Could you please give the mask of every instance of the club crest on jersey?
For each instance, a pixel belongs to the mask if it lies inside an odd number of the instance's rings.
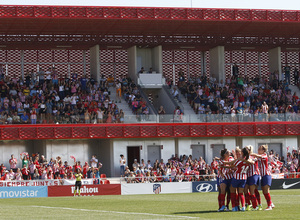
[[[161,191],[161,184],[153,184],[153,191],[155,194],[159,194]]]

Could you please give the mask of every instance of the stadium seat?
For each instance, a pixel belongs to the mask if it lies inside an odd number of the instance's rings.
[[[105,180],[104,183],[105,184],[110,184],[110,181],[109,180]]]
[[[106,178],[106,174],[101,174],[100,177],[102,179]]]

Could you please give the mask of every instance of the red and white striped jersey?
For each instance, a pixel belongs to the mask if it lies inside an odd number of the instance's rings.
[[[261,176],[270,175],[271,175],[268,164],[268,157],[266,153],[260,156],[263,158],[258,158],[259,163],[258,163]]]
[[[233,173],[232,173],[230,168],[220,168],[218,176],[219,178],[223,178],[221,174],[223,174],[225,180],[226,179],[232,179],[233,177]],[[227,161],[223,160],[220,160],[219,162],[219,166],[225,166],[224,163],[225,162],[230,162],[234,160],[234,158],[230,156]]]
[[[260,171],[258,167],[258,159],[254,157],[250,156],[250,160],[251,159],[255,162],[254,164],[250,164],[249,167],[247,174],[247,177],[250,177],[256,175],[260,175]]]
[[[245,162],[238,160],[234,163],[234,165],[236,168],[235,172],[233,176],[236,180],[246,180],[247,178],[247,172],[249,168],[249,165]]]

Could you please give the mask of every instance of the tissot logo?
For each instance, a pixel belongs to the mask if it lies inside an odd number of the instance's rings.
[[[211,184],[207,183],[201,183],[203,184],[199,184],[196,186],[196,190],[199,192],[211,192],[213,190],[213,186]]]

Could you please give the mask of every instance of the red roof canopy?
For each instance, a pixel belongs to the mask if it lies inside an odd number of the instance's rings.
[[[227,50],[246,48],[256,50],[265,50],[278,46],[282,46],[283,50],[293,48],[297,51],[300,46],[299,36],[300,32],[300,11],[264,10],[220,9],[161,8],[102,7],[36,6],[0,6],[0,48],[5,49],[47,49],[51,48],[86,49],[98,43],[102,47],[118,47],[127,48],[133,45],[145,47],[151,47],[162,44],[164,48],[186,48],[202,50],[206,50],[218,45],[224,45]]]

